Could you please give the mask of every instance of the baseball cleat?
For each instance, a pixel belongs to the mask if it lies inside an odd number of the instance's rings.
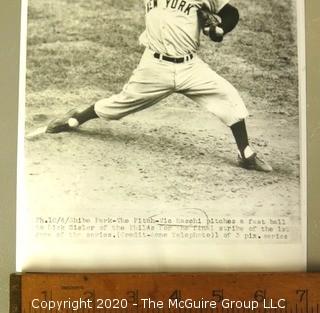
[[[48,125],[46,131],[46,133],[56,133],[69,131],[79,126],[79,123],[75,117],[78,112],[77,109],[72,109],[63,116],[59,118],[57,118],[51,121]]]
[[[265,172],[270,172],[273,170],[271,166],[265,161],[259,158],[256,153],[254,153],[248,158],[244,158],[238,155],[238,158],[240,167],[244,168],[248,170],[253,170]]]

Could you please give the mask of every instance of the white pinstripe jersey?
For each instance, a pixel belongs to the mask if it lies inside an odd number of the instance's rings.
[[[146,29],[140,37],[140,43],[156,52],[170,56],[183,56],[190,53],[194,53],[198,50],[200,43],[200,29],[197,14],[197,10],[203,5],[207,6],[213,13],[218,13],[224,5],[228,3],[231,0],[144,0],[146,12],[145,20],[146,24]]]

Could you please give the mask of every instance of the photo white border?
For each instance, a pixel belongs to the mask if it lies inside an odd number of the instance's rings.
[[[293,262],[286,267],[285,261],[279,265],[279,271],[305,271],[307,264],[307,126],[306,111],[307,107],[306,100],[306,63],[305,50],[306,46],[305,33],[305,4],[303,0],[296,0],[297,24],[297,34],[299,85],[299,113],[300,127],[299,131],[300,137],[299,141],[300,149],[300,188],[301,200],[300,208],[302,241],[298,244],[284,244],[285,250],[281,244],[270,245],[266,244],[259,245],[251,244],[237,244],[236,249],[230,247],[230,243],[225,245],[225,249],[229,248],[229,252],[224,254],[224,258],[234,258],[235,250],[242,254],[244,256],[248,256],[248,260],[253,261],[259,260],[260,262],[266,257],[270,257],[270,255],[276,255],[278,260],[283,259],[291,260],[298,255],[301,256],[301,261]],[[17,236],[16,251],[17,258],[16,267],[16,271],[22,271],[23,267],[23,260],[29,245],[22,241],[23,236],[23,232],[27,219],[24,165],[25,165],[24,154],[25,126],[26,78],[26,67],[28,8],[28,0],[21,0],[21,26],[20,49],[19,97],[18,136],[17,183],[17,228],[16,232]],[[245,272],[249,270],[250,266],[248,263],[248,268],[244,268]],[[259,271],[259,265],[252,270]],[[300,264],[303,259],[305,264]],[[262,252],[259,248],[263,246]],[[199,267],[199,272],[203,271]]]

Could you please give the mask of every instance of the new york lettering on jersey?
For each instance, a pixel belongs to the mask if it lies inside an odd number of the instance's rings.
[[[146,13],[148,13],[153,9],[158,7],[158,2],[160,2],[159,6],[163,8],[167,8],[177,10],[189,15],[192,8],[199,8],[199,4],[195,3],[189,3],[188,1],[182,0],[163,0],[165,1],[157,0],[149,0],[146,4]],[[164,6],[160,4],[165,4],[165,6]]]
[[[152,50],[159,53],[170,56],[182,56],[194,53],[198,50],[200,43],[200,29],[197,14],[198,9],[205,5],[213,12],[214,12],[224,6],[230,0],[145,0],[146,16],[146,30],[140,37],[140,43]]]
[[[217,13],[225,4],[229,2],[229,0],[196,0],[192,1],[184,0],[147,0],[146,4],[146,11],[147,13],[151,11],[153,9],[158,7],[158,2],[160,2],[159,6],[162,7],[161,2],[165,3],[165,7],[168,8],[175,9],[189,15],[192,8],[198,8],[202,6],[203,5],[207,6],[213,13]]]

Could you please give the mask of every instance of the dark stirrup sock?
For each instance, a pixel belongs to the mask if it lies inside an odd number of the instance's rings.
[[[245,120],[242,120],[234,124],[230,127],[232,131],[234,137],[239,151],[242,157],[246,157],[244,155],[245,148],[249,146],[249,144]]]
[[[89,120],[93,119],[98,118],[98,116],[95,111],[94,109],[94,105],[91,105],[91,106],[84,110],[80,112],[75,114],[75,118],[76,118],[80,125],[84,123]]]

